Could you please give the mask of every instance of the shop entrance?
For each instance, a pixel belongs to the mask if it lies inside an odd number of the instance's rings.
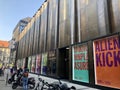
[[[59,76],[64,79],[69,79],[69,48],[61,48],[63,49],[59,49]]]

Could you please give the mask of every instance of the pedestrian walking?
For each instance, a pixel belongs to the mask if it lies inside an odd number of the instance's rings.
[[[10,70],[9,66],[6,66],[4,70],[4,77],[6,85],[7,85],[8,79],[10,76]]]

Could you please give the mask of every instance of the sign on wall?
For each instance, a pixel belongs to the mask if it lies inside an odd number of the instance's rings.
[[[95,83],[98,85],[106,86],[116,88],[120,88],[120,36],[119,38],[116,34],[115,36],[108,37],[96,40],[93,42],[94,58],[95,74]]]
[[[72,77],[73,75],[73,80],[77,81],[86,82],[88,83],[89,82],[88,69],[88,49],[86,44],[82,44],[84,45],[76,45],[72,47],[72,56],[73,58],[72,59],[73,63],[72,61],[73,67],[73,72],[71,73],[73,73]]]

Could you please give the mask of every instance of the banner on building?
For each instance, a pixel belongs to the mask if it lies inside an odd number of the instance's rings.
[[[40,74],[41,70],[41,55],[40,54],[36,56],[36,73],[39,74]]]
[[[24,57],[22,60],[22,66],[23,70],[25,68],[25,64],[26,62]]]
[[[112,36],[96,40],[93,43],[94,59],[95,75],[95,83],[98,85],[106,86],[114,88],[120,88],[120,36],[119,38],[116,34],[115,36]]]
[[[32,56],[32,61],[31,72],[35,73],[36,61],[35,63],[36,56],[34,56],[36,55]]]
[[[32,59],[30,55],[28,58],[28,65],[27,65],[30,72],[31,70],[31,63]]]
[[[77,81],[86,82],[88,83],[89,82],[88,69],[88,49],[87,44],[84,44],[80,45],[76,45],[72,47],[72,58],[73,56],[72,60],[73,68],[73,72],[71,73],[73,73],[72,77],[73,75],[73,80]]]
[[[47,74],[47,53],[43,53],[42,55],[42,59],[41,70],[42,68],[41,73],[45,75]]]

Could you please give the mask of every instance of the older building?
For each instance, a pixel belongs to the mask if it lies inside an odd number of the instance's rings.
[[[10,55],[9,42],[8,41],[4,41],[0,40],[0,68],[2,64],[3,65],[7,65],[8,64],[10,59]]]

